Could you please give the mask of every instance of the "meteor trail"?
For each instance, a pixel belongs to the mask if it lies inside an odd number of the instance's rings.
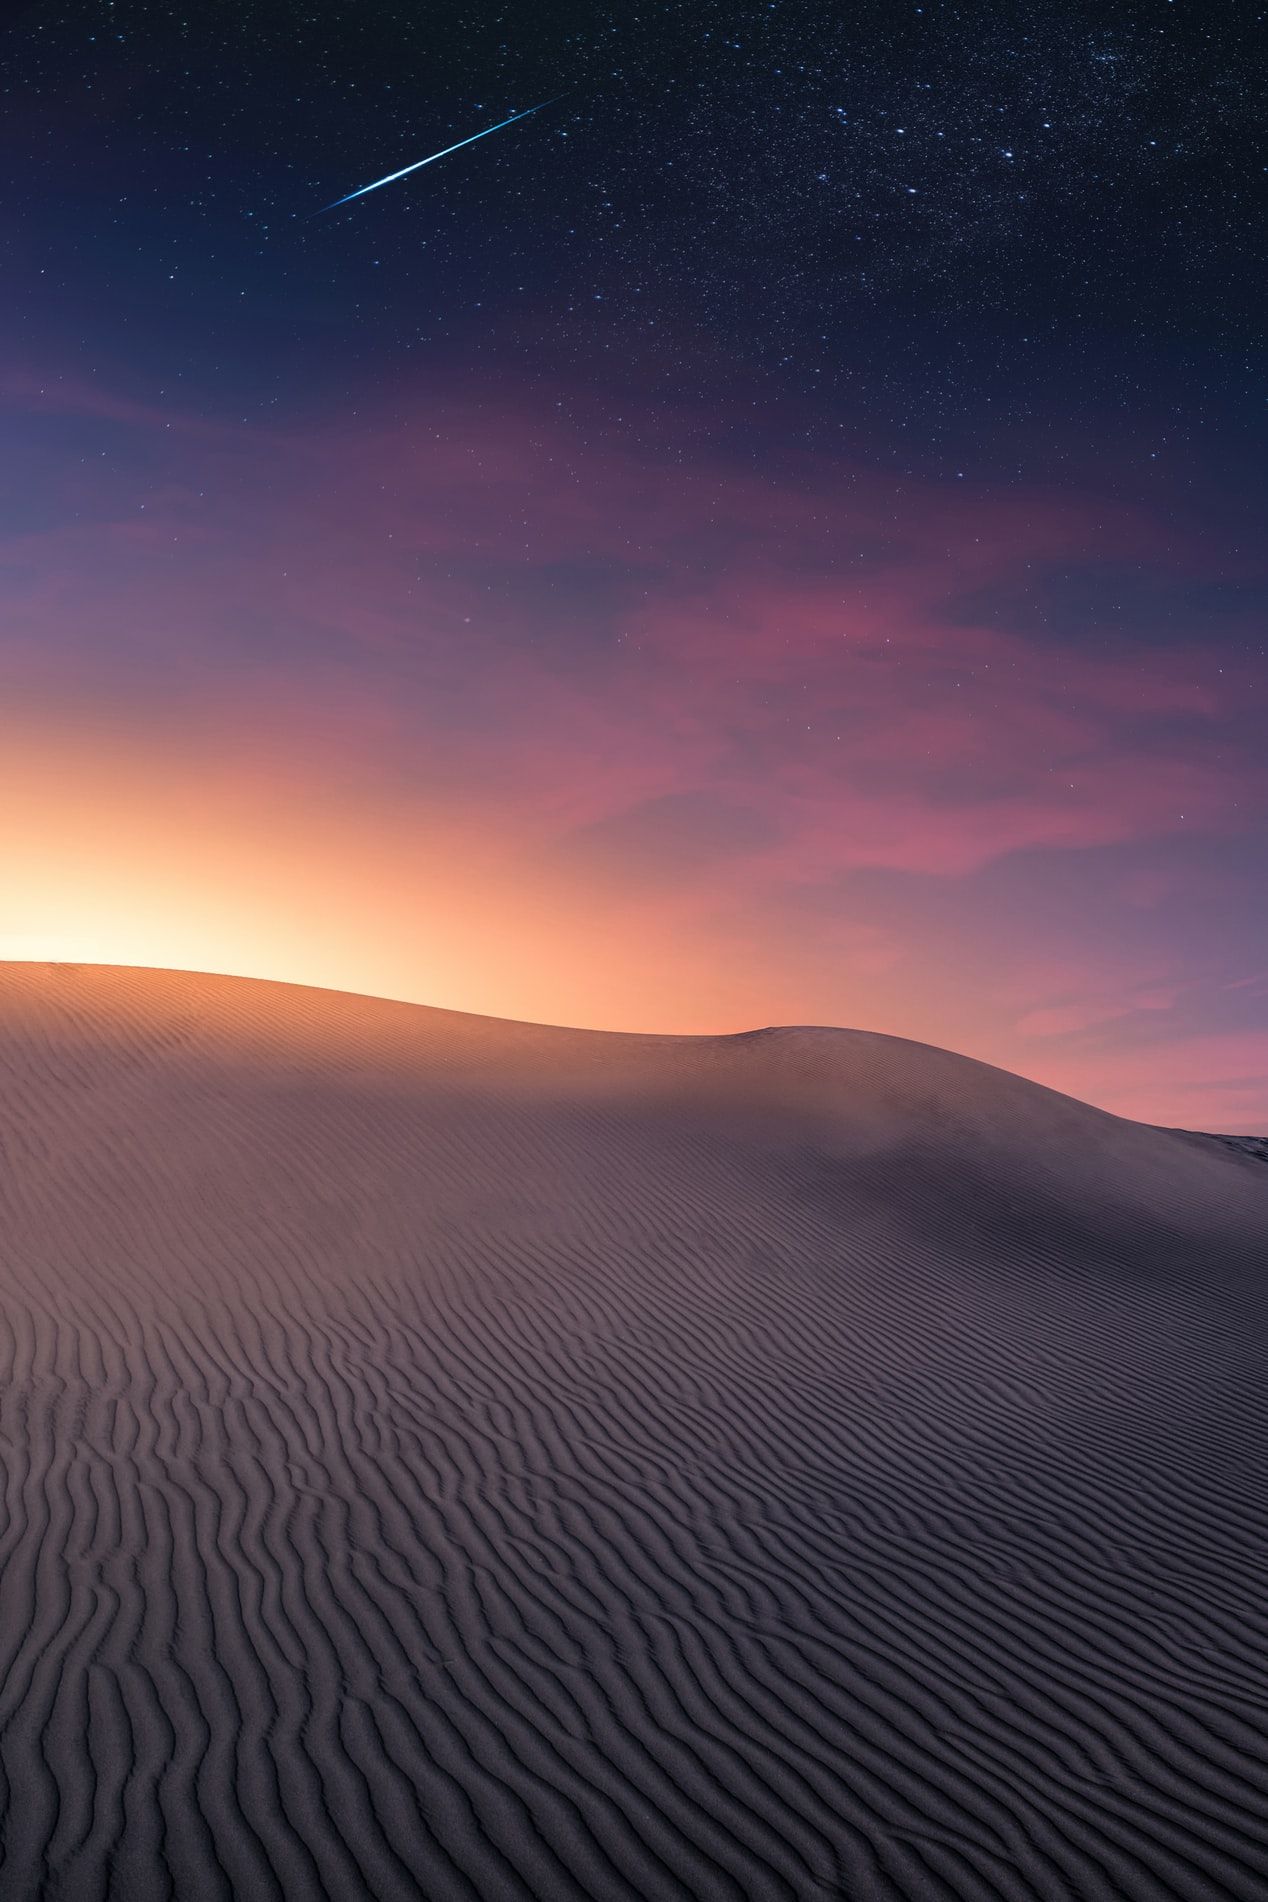
[[[352,192],[322,208],[323,212],[334,209],[341,205],[397,180],[418,169],[540,110],[556,101],[552,99],[513,115],[485,129],[399,170]]]

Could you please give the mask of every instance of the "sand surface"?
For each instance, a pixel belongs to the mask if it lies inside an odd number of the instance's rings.
[[[1173,1902],[1268,1896],[1268,1163],[1216,1139],[1131,1125],[964,1058],[878,1035],[820,1029],[684,1040],[550,1030],[259,982],[83,967],[0,965],[0,1780],[3,1902],[239,1898],[455,1902],[659,1898],[1137,1898]]]

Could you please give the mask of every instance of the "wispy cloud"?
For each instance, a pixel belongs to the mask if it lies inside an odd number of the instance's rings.
[[[133,447],[88,458],[31,458],[32,521],[0,542],[0,667],[12,718],[69,719],[77,701],[132,735],[202,735],[298,784],[325,775],[383,799],[417,801],[514,840],[519,862],[589,885],[596,904],[659,907],[681,932],[756,933],[766,982],[779,966],[778,936],[756,918],[795,913],[815,944],[785,939],[784,973],[802,972],[849,927],[862,976],[869,944],[889,1029],[903,993],[939,996],[938,944],[905,943],[866,907],[862,875],[964,883],[963,933],[977,932],[968,889],[989,868],[1155,846],[1165,860],[1123,864],[1122,903],[1140,922],[1184,891],[1187,839],[1238,839],[1268,803],[1268,772],[1258,740],[1268,698],[1264,677],[1235,645],[1216,662],[1199,616],[1142,652],[1049,630],[1008,607],[1028,574],[1060,565],[1149,572],[1148,602],[1169,582],[1201,607],[1201,555],[1135,512],[1058,495],[978,492],[811,463],[772,476],[702,456],[676,464],[526,401],[489,410],[461,395],[301,428],[227,428],[146,402],[11,373],[0,392],[37,452],[42,427],[122,427]],[[1087,1032],[1122,1039],[1131,1020],[1192,1029],[1184,975],[1030,993],[1009,1015],[1012,1059],[1044,1049],[1055,1076],[1058,1044]],[[960,998],[998,996],[1034,946],[997,937],[993,971],[957,971]],[[1084,1074],[1107,1090],[1099,1060],[1083,1055]],[[830,894],[809,914],[800,894]]]

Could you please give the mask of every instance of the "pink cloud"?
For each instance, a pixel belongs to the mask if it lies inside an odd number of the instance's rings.
[[[1083,1051],[1047,1065],[1043,1081],[1099,1103],[1120,1115],[1187,1128],[1263,1135],[1268,1133],[1268,1031],[1247,1034],[1195,1033],[1137,1046],[1118,1044],[1101,1051]]]
[[[1106,996],[1080,1000],[1030,1011],[1017,1021],[1016,1030],[1023,1036],[1038,1038],[1056,1037],[1079,1032],[1104,1024],[1117,1022],[1142,1012],[1166,1012],[1174,1009],[1179,999],[1179,989],[1162,987],[1154,990],[1136,990],[1117,997]]]
[[[77,639],[98,654],[130,649],[154,662],[153,692],[195,681],[214,692],[226,654],[249,671],[260,711],[331,720],[330,700],[382,697],[410,749],[422,725],[433,762],[502,794],[510,776],[553,822],[582,823],[649,796],[709,783],[777,812],[791,876],[866,864],[957,874],[1019,849],[1086,846],[1231,822],[1235,801],[1261,789],[1263,774],[1219,745],[1220,697],[1191,654],[1175,649],[1143,668],[1090,652],[1055,651],[992,628],[949,624],[941,609],[962,588],[1058,555],[1074,560],[1107,543],[1138,554],[1150,544],[1149,526],[1129,513],[1038,496],[973,497],[853,471],[849,480],[812,467],[782,484],[728,471],[654,467],[622,442],[595,447],[548,417],[420,407],[416,414],[285,434],[213,435],[181,457],[181,481],[164,472],[122,495],[111,518],[10,543],[9,643],[35,659]],[[493,626],[479,569],[523,574],[523,589],[581,550],[592,564],[647,564],[647,587],[625,603],[603,646],[520,639]],[[60,391],[64,407],[165,428],[161,410],[112,400],[94,388]],[[444,730],[448,695],[468,710],[460,737]],[[1173,715],[1192,723],[1179,743],[1161,731]],[[849,569],[855,546],[873,550],[862,577]],[[1144,746],[1130,732],[1153,721],[1162,737]],[[456,583],[443,575],[446,556],[463,570]]]
[[[415,414],[281,434],[213,430],[202,446],[183,445],[180,482],[164,471],[122,494],[111,518],[10,543],[9,645],[36,670],[68,640],[109,658],[120,649],[148,657],[152,694],[192,687],[236,702],[235,672],[249,675],[254,710],[233,709],[243,725],[337,725],[341,705],[418,757],[424,735],[428,773],[503,801],[510,785],[547,828],[586,824],[653,796],[709,785],[736,799],[756,796],[777,820],[779,865],[798,881],[862,865],[959,875],[1014,851],[1091,846],[1228,824],[1265,775],[1219,742],[1220,696],[1191,653],[1174,649],[1143,668],[1091,652],[1054,651],[993,628],[948,623],[943,604],[966,587],[1107,545],[1139,555],[1150,546],[1150,526],[1129,513],[1037,495],[987,497],[811,467],[781,484],[743,472],[655,467],[621,441],[596,447],[547,416],[421,406]],[[603,645],[519,639],[492,625],[480,568],[523,575],[523,589],[581,550],[591,564],[647,564],[647,585],[625,602]],[[150,406],[114,402],[94,387],[60,390],[60,404],[158,429],[171,420]],[[1191,722],[1181,742],[1161,730],[1172,716]],[[1144,745],[1131,730],[1154,722],[1162,737]],[[849,565],[855,547],[872,551],[860,576]],[[462,701],[459,731],[445,708]]]
[[[849,879],[865,871],[964,882],[1013,856],[1235,834],[1268,801],[1268,764],[1229,734],[1267,708],[1263,677],[1213,673],[1198,638],[1133,658],[1072,643],[1052,644],[948,610],[983,589],[1006,588],[1045,563],[1138,562],[1191,578],[1202,555],[1131,509],[1036,492],[974,492],[809,462],[778,477],[648,455],[635,442],[534,408],[419,398],[394,412],[283,430],[216,425],[101,390],[10,375],[0,394],[22,411],[126,424],[149,451],[132,473],[74,469],[48,524],[0,542],[0,676],[15,720],[36,704],[54,721],[81,697],[99,720],[205,741],[265,784],[320,779],[498,839],[517,866],[556,866],[582,849],[612,909],[652,906],[676,927],[760,939],[772,970],[778,931],[755,925],[820,889],[843,892],[840,915],[815,914],[813,946],[784,946],[785,974],[813,967],[826,997],[834,959],[884,996],[887,1028],[909,971],[927,986],[944,947],[905,943],[860,910]],[[1216,1041],[1170,1041],[1153,1056],[1126,1047],[1143,1022],[1159,1035],[1184,1000],[1180,979],[1158,966],[1037,970],[1034,943],[990,942],[990,973],[954,972],[963,994],[978,986],[1008,1028],[997,1058],[1020,1066],[1041,1045],[1045,1076],[1112,1103],[1161,1101],[1168,1050],[1176,1049],[1178,1092],[1218,1075],[1228,1113],[1254,1084]],[[681,831],[704,794],[713,802],[685,874],[657,889],[657,851],[631,851],[667,811]],[[1123,902],[1142,911],[1176,896],[1181,870],[1128,867]],[[1091,1047],[1099,1036],[1124,1047],[1122,1072]]]

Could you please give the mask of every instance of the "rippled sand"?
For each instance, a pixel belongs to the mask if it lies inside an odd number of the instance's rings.
[[[804,1028],[691,1040],[558,1031],[260,982],[100,968],[0,965],[0,1774],[4,1900],[390,1899],[953,1898],[1247,1898],[1268,1895],[1268,1164],[1218,1140],[1131,1125],[964,1058],[878,1035]]]

